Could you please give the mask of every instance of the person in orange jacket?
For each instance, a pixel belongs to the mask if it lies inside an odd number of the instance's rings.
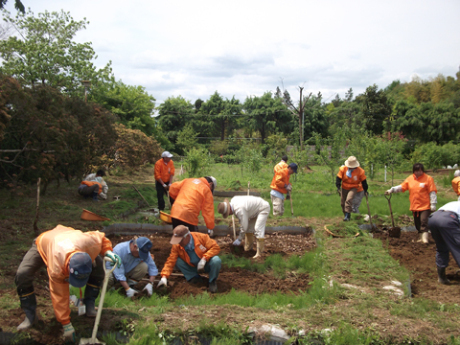
[[[278,215],[281,216],[284,214],[284,194],[286,194],[292,190],[292,186],[289,181],[290,181],[290,175],[297,172],[298,167],[296,163],[290,163],[287,168],[276,170],[275,168],[275,174],[270,185],[271,190],[270,194],[273,207],[273,215],[276,216]]]
[[[157,193],[158,203],[158,207],[161,212],[165,209],[165,205],[164,196],[169,188],[172,182],[175,172],[174,162],[170,159],[174,156],[170,152],[164,151],[161,157],[155,164],[154,171],[155,185]]]
[[[171,211],[173,229],[179,225],[185,225],[192,231],[198,231],[198,217],[201,211],[210,235],[215,227],[214,214],[214,207],[213,192],[217,182],[215,178],[211,176],[200,178],[189,178],[172,184],[170,188],[170,196],[174,201]]]
[[[106,185],[105,181],[103,180],[103,176],[105,176],[104,170],[98,170],[95,175],[90,181],[87,177],[93,174],[88,175],[81,183],[78,188],[78,193],[86,198],[91,197],[92,195],[93,201],[98,201],[98,196],[102,193],[104,188]],[[106,195],[107,191],[106,190],[104,195],[106,200],[107,196]]]
[[[288,156],[286,155],[284,155],[279,163],[275,165],[274,170],[275,175],[278,171],[286,169],[288,166],[287,162],[288,160]]]
[[[450,182],[452,183],[452,187],[454,191],[457,195],[458,197],[458,201],[460,201],[460,170],[456,170],[454,173],[454,179]]]
[[[205,272],[209,274],[209,291],[213,293],[217,292],[217,281],[221,266],[221,260],[218,255],[220,251],[220,248],[216,241],[212,239],[206,234],[194,232],[190,232],[188,226],[180,225],[174,228],[172,238],[170,243],[172,244],[171,252],[161,272],[162,277],[157,287],[167,286],[167,280],[175,267],[179,268],[188,282],[194,284],[198,284],[202,282],[202,278],[198,273]]]
[[[86,285],[84,303],[86,307],[86,315],[90,317],[96,317],[95,302],[104,278],[103,260],[99,255],[109,257],[114,264],[121,265],[121,259],[112,252],[112,245],[103,232],[95,231],[86,232],[59,225],[55,228],[42,233],[34,241],[31,247],[24,257],[16,273],[15,282],[21,306],[26,315],[25,319],[16,329],[23,330],[32,327],[37,320],[36,306],[37,306],[33,283],[35,273],[43,267],[47,267],[50,294],[57,321],[63,325],[65,341],[75,342],[75,331],[70,321],[69,292],[69,284],[80,289]]]
[[[336,177],[336,186],[341,198],[341,206],[344,216],[344,221],[350,221],[353,210],[353,200],[357,193],[360,183],[366,195],[368,192],[368,186],[364,170],[361,167],[355,156],[350,156],[345,162],[344,166],[340,167],[339,171]]]
[[[384,195],[388,195],[392,193],[404,192],[409,189],[410,210],[413,212],[414,223],[416,228],[420,235],[420,239],[417,241],[425,244],[429,244],[428,235],[428,220],[431,213],[432,212],[436,211],[437,197],[437,190],[433,178],[425,173],[423,163],[417,163],[413,165],[413,174],[408,177],[401,185],[395,186],[386,191]]]

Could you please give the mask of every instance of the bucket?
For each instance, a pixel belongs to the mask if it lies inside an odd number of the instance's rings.
[[[159,212],[160,216],[160,219],[165,222],[169,224],[172,224],[172,220],[170,215],[162,211]]]
[[[102,221],[107,220],[109,221],[110,219],[100,216],[92,212],[85,209],[83,209],[83,211],[81,215],[81,219],[83,220],[96,221]]]

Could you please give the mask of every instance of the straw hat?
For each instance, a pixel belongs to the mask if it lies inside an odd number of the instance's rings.
[[[345,166],[349,168],[356,168],[360,166],[360,165],[355,156],[350,156],[345,162]]]
[[[229,199],[224,199],[224,202],[219,203],[218,206],[218,213],[222,214],[223,218],[227,218],[229,216],[230,210],[230,204],[228,200]]]

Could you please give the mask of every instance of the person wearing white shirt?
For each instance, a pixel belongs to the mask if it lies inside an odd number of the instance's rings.
[[[225,218],[233,214],[238,218],[241,227],[241,231],[238,237],[233,244],[236,246],[240,245],[244,234],[245,239],[245,243],[244,247],[245,251],[251,250],[254,242],[254,236],[257,240],[257,252],[254,258],[260,257],[264,249],[265,227],[270,211],[270,204],[262,198],[253,196],[234,196],[230,202],[226,199],[218,205],[218,212]]]
[[[460,212],[460,202],[456,201],[447,203],[429,216],[428,227],[436,244],[436,261],[438,276],[438,281],[442,284],[449,284],[446,274],[446,268],[449,262],[449,252],[451,253],[460,268],[460,224],[459,220]]]

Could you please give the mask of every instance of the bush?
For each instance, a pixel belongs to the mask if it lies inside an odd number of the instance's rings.
[[[443,167],[444,166],[457,164],[460,160],[460,148],[456,145],[451,142],[442,146],[438,145],[434,142],[427,143],[417,146],[412,154],[411,159],[412,164],[419,163],[424,164],[425,168],[435,170]]]
[[[185,152],[187,153],[184,162],[185,168],[190,178],[191,177],[204,176],[209,168],[212,162],[212,158],[205,149],[201,148],[193,148]]]

